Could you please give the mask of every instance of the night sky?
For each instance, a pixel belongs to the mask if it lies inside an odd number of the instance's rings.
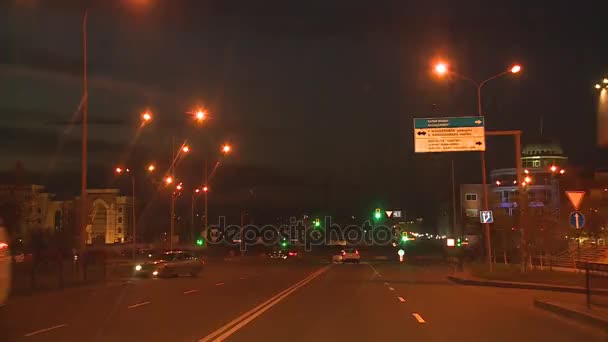
[[[491,82],[483,89],[484,109],[489,129],[524,129],[524,141],[538,141],[542,116],[545,138],[558,138],[572,163],[590,166],[602,164],[595,146],[595,93],[592,86],[608,72],[608,51],[605,12],[599,1],[332,1],[328,0],[274,1],[100,0],[94,5],[89,17],[89,107],[92,184],[104,183],[96,176],[127,155],[133,165],[168,154],[172,134],[191,137],[193,148],[211,155],[224,140],[232,141],[236,151],[229,162],[236,165],[267,168],[285,174],[310,172],[310,177],[355,184],[378,197],[409,197],[405,202],[436,201],[449,187],[449,159],[455,158],[459,182],[480,181],[478,154],[413,155],[412,117],[476,115],[475,88],[457,79],[439,80],[430,73],[432,62],[442,57],[459,73],[481,80],[505,70],[514,63],[522,63],[523,73]],[[77,111],[81,97],[81,12],[85,1],[43,0],[0,0],[0,166],[7,171],[20,159],[30,171],[48,176],[79,171],[80,139]],[[489,169],[515,165],[510,139],[491,138],[488,151]],[[206,106],[212,117],[204,128],[195,128],[184,113],[199,105]],[[139,112],[150,108],[157,119],[134,140]],[[67,188],[79,189],[78,177],[65,182]]]

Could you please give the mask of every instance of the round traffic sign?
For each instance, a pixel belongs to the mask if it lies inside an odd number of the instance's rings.
[[[405,255],[404,254],[404,250],[403,249],[399,249],[398,251],[398,255],[401,256]]]

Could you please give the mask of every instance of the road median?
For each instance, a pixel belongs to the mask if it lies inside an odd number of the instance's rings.
[[[564,317],[601,328],[608,331],[608,310],[601,308],[595,309],[580,305],[568,304],[559,302],[535,299],[533,304],[537,307],[543,310],[549,311]]]
[[[456,274],[447,276],[447,279],[455,283],[463,285],[482,286],[506,288],[527,289],[534,290],[551,291],[575,293],[586,293],[586,288],[581,286],[570,286],[541,283],[523,282],[517,282],[498,280],[491,280],[472,277],[465,274],[460,275]],[[590,293],[600,295],[608,295],[608,289],[593,289]]]

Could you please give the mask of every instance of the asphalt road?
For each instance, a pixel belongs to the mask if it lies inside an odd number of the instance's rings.
[[[213,341],[217,340],[242,341],[423,341],[608,341],[608,335],[603,331],[566,320],[533,307],[532,300],[536,297],[577,299],[574,294],[548,293],[525,290],[461,286],[444,280],[448,269],[441,266],[416,266],[392,264],[327,265],[308,263],[259,262],[247,264],[225,262],[209,265],[199,278],[191,278],[126,280],[88,288],[73,289],[13,298],[0,311],[1,341]]]

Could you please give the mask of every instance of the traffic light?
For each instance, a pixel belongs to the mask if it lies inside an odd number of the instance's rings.
[[[378,220],[382,217],[382,213],[380,208],[376,208],[375,210],[374,217],[377,221]]]
[[[317,217],[314,221],[314,226],[315,228],[319,228],[321,225],[319,217],[318,219]]]
[[[462,243],[461,244],[461,240],[459,237],[457,240],[456,246],[457,244],[457,247],[461,247]]]
[[[204,239],[202,238],[200,238],[196,240],[196,245],[201,246],[205,245],[204,244]]]
[[[281,242],[281,247],[286,248],[288,244],[286,239],[284,237]]]
[[[401,236],[401,242],[407,242],[409,240],[407,234],[408,233],[403,232]]]

